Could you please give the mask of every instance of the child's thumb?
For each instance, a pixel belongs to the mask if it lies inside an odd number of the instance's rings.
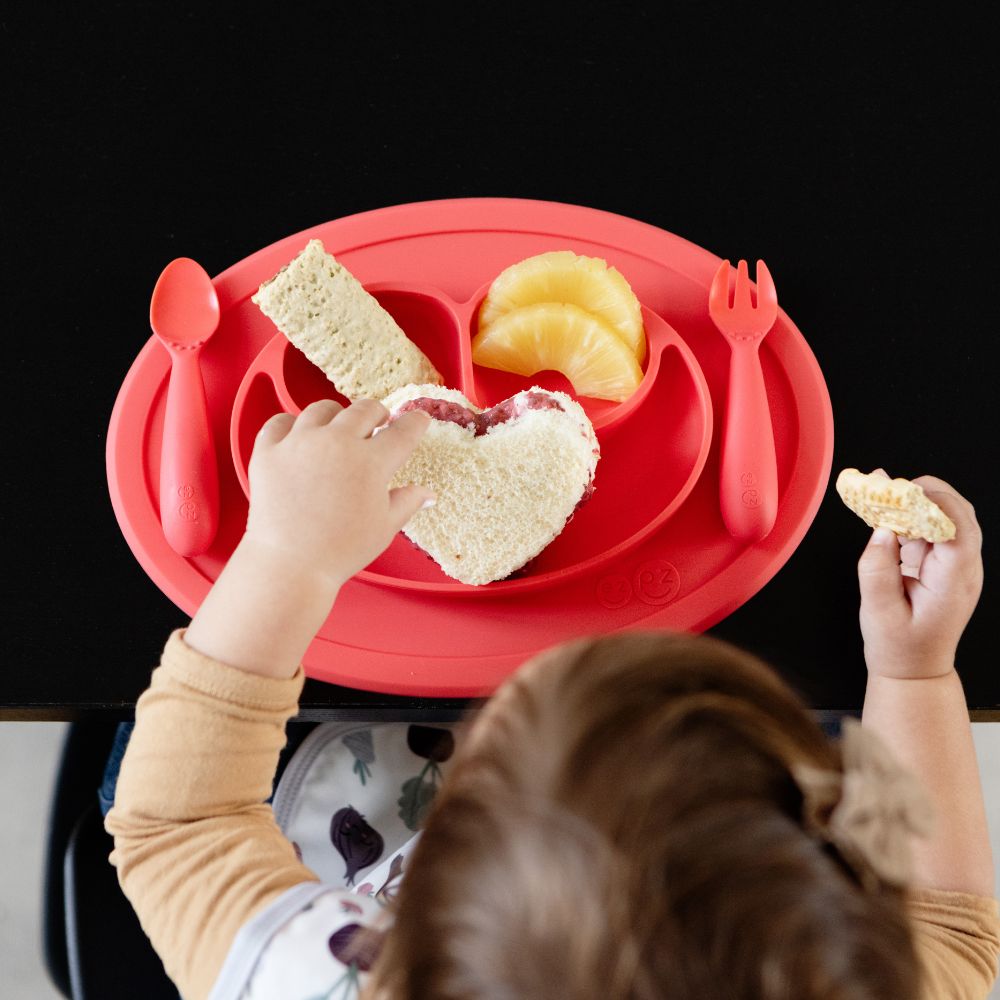
[[[876,528],[858,562],[858,576],[862,603],[872,612],[886,611],[896,607],[906,598],[900,566],[900,550],[898,538],[890,529]]]
[[[396,530],[400,530],[416,512],[426,506],[432,506],[435,500],[434,493],[425,487],[414,484],[390,490],[390,518]]]

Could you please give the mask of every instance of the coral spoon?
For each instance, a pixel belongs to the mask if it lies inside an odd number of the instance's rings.
[[[724,260],[714,277],[709,294],[709,312],[716,326],[728,339],[732,348],[720,472],[720,507],[724,522],[731,535],[745,541],[756,542],[772,530],[776,517],[778,497],[776,459],[772,424],[759,356],[759,345],[777,319],[777,300],[774,284],[763,260],[757,260],[757,301],[752,301],[747,261],[739,260],[736,279],[733,306],[728,305],[730,261]]]
[[[161,449],[160,482],[160,518],[166,540],[176,552],[185,557],[201,554],[210,547],[218,527],[219,489],[217,466],[212,434],[208,423],[205,393],[199,365],[199,350],[216,330],[220,314],[218,299],[210,278],[201,266],[187,257],[172,260],[161,274],[154,289],[150,307],[150,323],[155,334],[168,349],[172,358]]]

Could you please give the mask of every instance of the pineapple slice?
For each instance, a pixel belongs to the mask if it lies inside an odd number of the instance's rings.
[[[625,278],[603,259],[581,256],[567,250],[549,252],[525,259],[505,269],[492,284],[479,312],[479,331],[484,331],[502,316],[517,308],[544,302],[575,305],[605,321],[631,349],[640,365],[645,357],[646,346],[640,304]]]
[[[607,323],[575,305],[544,302],[514,309],[501,316],[473,339],[473,360],[476,364],[528,376],[544,370],[560,371],[572,384],[575,392],[579,395],[622,402],[635,391],[642,378],[642,371],[632,351]]]

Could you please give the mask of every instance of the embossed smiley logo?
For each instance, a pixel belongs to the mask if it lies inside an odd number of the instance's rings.
[[[676,596],[680,588],[680,575],[673,563],[660,559],[653,559],[640,564],[635,573],[635,590],[640,600],[649,605],[658,606],[667,604]]]
[[[189,484],[184,484],[177,488],[177,496],[183,501],[178,508],[178,513],[181,518],[186,521],[193,522],[197,520],[199,515],[199,505],[192,499],[195,495],[195,490],[193,486]]]
[[[633,594],[632,585],[628,577],[622,574],[614,574],[605,577],[598,582],[597,596],[600,603],[610,610],[616,610],[624,607],[631,601]]]
[[[199,511],[197,504],[190,502],[185,502],[177,509],[182,519],[189,521],[193,521],[197,520]]]

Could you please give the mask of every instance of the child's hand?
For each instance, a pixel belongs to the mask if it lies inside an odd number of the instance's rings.
[[[245,538],[289,561],[289,565],[302,574],[316,573],[338,587],[380,554],[407,521],[434,494],[418,485],[389,490],[388,482],[409,457],[428,426],[428,416],[420,411],[408,412],[373,437],[372,432],[389,418],[385,407],[373,400],[360,400],[345,409],[332,400],[321,400],[306,407],[296,418],[284,413],[272,417],[258,432],[248,470],[251,499]]]
[[[914,481],[956,524],[956,539],[932,544],[921,540],[904,540],[902,546],[895,534],[887,529],[876,529],[859,562],[858,571],[861,596],[860,621],[869,673],[900,678],[927,678],[949,673],[954,667],[954,657],[960,637],[978,601],[984,579],[981,552],[982,535],[971,504],[944,481],[926,475]]]

